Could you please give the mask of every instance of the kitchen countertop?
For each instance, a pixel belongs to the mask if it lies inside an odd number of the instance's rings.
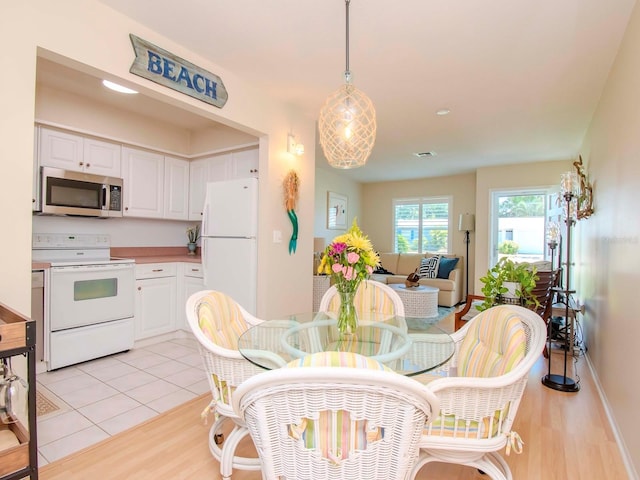
[[[136,264],[161,263],[178,262],[201,263],[200,248],[196,249],[196,255],[188,255],[186,246],[184,247],[111,247],[110,252],[111,256],[117,258],[129,258],[134,260]],[[50,263],[46,262],[32,262],[32,270],[43,270],[50,268]]]
[[[111,247],[111,256],[119,258],[129,258],[134,259],[137,264],[156,263],[178,262],[201,263],[200,248],[196,249],[196,255],[188,255],[188,250],[186,246],[184,247]]]

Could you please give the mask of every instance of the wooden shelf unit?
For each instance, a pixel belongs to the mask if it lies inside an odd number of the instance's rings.
[[[0,304],[0,358],[26,355],[27,359],[28,402],[28,426],[23,425],[20,421],[6,425],[0,422],[0,430],[8,429],[14,432],[20,444],[0,451],[0,480],[16,480],[28,477],[32,480],[38,480],[37,459],[36,407],[36,394],[35,353],[36,331],[35,322],[1,303]]]

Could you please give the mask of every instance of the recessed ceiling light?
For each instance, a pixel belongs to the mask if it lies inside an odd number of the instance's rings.
[[[113,82],[107,80],[103,80],[102,82],[104,86],[112,90],[120,93],[129,94],[137,94],[138,92],[129,88],[120,85]]]
[[[446,108],[443,108],[436,111],[436,115],[442,116],[447,115],[450,113],[450,109]]]
[[[417,152],[413,154],[415,156],[420,158],[427,157],[432,157],[437,155],[437,153],[433,151],[429,151],[425,152]]]

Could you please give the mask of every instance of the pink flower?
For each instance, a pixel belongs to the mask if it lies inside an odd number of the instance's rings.
[[[336,263],[331,266],[331,267],[334,273],[338,273],[342,272],[343,266],[337,263]]]
[[[346,280],[352,280],[355,278],[355,274],[354,270],[352,266],[347,266],[349,267],[343,267],[343,269],[342,270]]]
[[[368,273],[368,274],[372,274],[373,273],[373,269],[370,265],[366,265],[366,267],[365,267]]]
[[[354,252],[349,252],[347,255],[347,260],[349,264],[354,264],[358,261],[360,257],[361,256]]]
[[[346,250],[347,246],[345,243],[332,243],[330,246],[329,251],[329,255],[339,255]]]

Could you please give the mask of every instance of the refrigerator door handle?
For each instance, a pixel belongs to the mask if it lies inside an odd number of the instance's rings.
[[[205,239],[201,243],[201,255],[203,275],[203,284],[206,285],[208,284],[208,258],[207,251],[208,253],[207,243]]]
[[[208,214],[209,206],[206,202],[204,206],[203,213],[201,231],[201,236],[208,236],[209,232],[207,228],[208,223],[207,218],[208,220]]]

